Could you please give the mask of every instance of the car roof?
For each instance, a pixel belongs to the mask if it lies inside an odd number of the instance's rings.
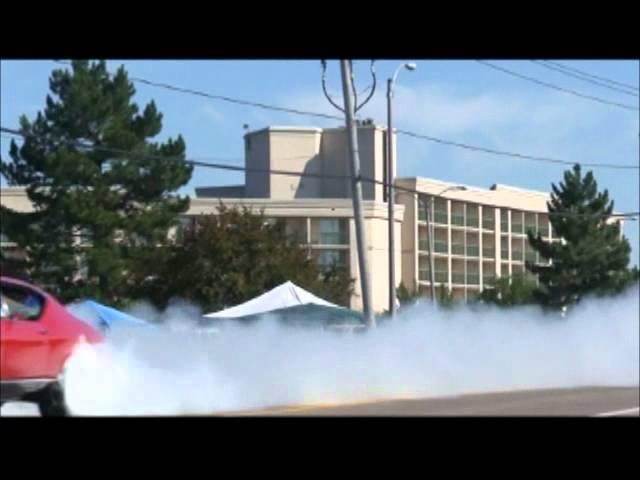
[[[51,296],[46,293],[46,292],[34,285],[25,281],[16,278],[5,276],[0,276],[0,283],[7,283],[28,288],[35,291],[43,296],[47,297]]]

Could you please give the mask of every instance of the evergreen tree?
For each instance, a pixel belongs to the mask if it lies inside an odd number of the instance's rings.
[[[309,251],[299,245],[299,240],[288,235],[283,222],[267,222],[262,211],[256,214],[247,208],[228,207],[221,204],[217,214],[201,216],[193,219],[193,223],[185,226],[174,244],[149,252],[152,256],[143,262],[147,267],[147,280],[139,285],[138,296],[149,299],[159,308],[164,308],[172,298],[179,298],[196,303],[206,311],[215,311],[247,301],[287,281],[291,281],[320,297],[337,304],[348,306],[353,290],[353,280],[345,269],[336,265],[323,272],[309,256]]]
[[[23,115],[20,119],[20,130],[26,137],[21,147],[12,142],[10,148],[11,161],[1,163],[0,171],[10,184],[24,186],[36,210],[30,213],[14,212],[3,208],[1,214],[3,232],[27,251],[26,268],[31,279],[50,288],[65,301],[82,296],[89,296],[118,305],[126,300],[128,287],[136,281],[131,262],[144,249],[162,242],[179,214],[188,210],[189,200],[173,193],[190,181],[192,167],[185,163],[185,144],[181,136],[162,143],[150,141],[162,131],[162,115],[152,100],[141,112],[132,100],[136,92],[123,66],[111,77],[104,62],[73,61],[70,70],[62,69],[54,70],[49,81],[51,95],[47,95],[45,108],[32,122]]]
[[[400,307],[407,306],[413,304],[417,300],[422,297],[421,292],[417,289],[409,290],[402,281],[396,290],[396,294]]]
[[[601,295],[616,294],[625,289],[638,275],[628,268],[630,256],[630,246],[628,240],[621,235],[620,225],[609,216],[613,213],[614,203],[609,197],[608,191],[599,192],[596,180],[590,171],[584,177],[578,164],[564,173],[564,181],[558,186],[552,185],[551,201],[547,204],[554,237],[562,238],[563,242],[545,240],[538,234],[528,233],[529,242],[545,261],[551,260],[551,264],[537,265],[527,262],[527,269],[538,276],[541,286],[534,291],[534,298],[547,308],[559,309],[577,302],[586,294]]]
[[[445,284],[441,284],[436,287],[437,303],[439,307],[446,308],[452,308],[456,307],[460,305],[460,301],[455,298],[452,291],[451,292]]]
[[[496,279],[495,285],[491,288],[487,288],[482,291],[478,297],[478,300],[483,303],[493,304],[501,306],[511,306],[524,305],[533,303],[533,293],[537,285],[524,275],[517,274],[510,277],[503,277]]]

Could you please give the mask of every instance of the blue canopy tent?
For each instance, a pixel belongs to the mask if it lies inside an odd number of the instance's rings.
[[[91,324],[102,331],[111,330],[114,326],[121,327],[129,327],[152,326],[147,322],[115,309],[99,303],[90,299],[68,304],[67,308],[77,317]]]

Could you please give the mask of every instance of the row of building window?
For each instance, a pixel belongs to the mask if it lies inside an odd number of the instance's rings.
[[[450,246],[452,255],[480,258],[482,253],[482,258],[489,259],[496,259],[496,249],[492,246],[484,246],[481,250],[479,245],[459,243],[452,242]],[[511,260],[520,262],[527,261],[535,262],[540,261],[540,257],[527,241],[516,246],[512,244],[511,253]],[[432,252],[435,254],[440,254],[449,255],[449,245],[447,241],[439,240],[435,240],[432,244]],[[500,252],[502,261],[509,259],[509,246],[501,246]],[[423,252],[428,252],[428,240],[424,239],[419,239],[419,251]]]
[[[348,218],[322,218],[296,217],[292,218],[278,217],[265,217],[265,223],[270,224],[278,222],[284,222],[285,231],[292,240],[304,246],[312,246],[311,256],[322,270],[328,270],[334,265],[349,269],[349,241]],[[194,217],[183,217],[181,223],[184,228],[194,221]],[[178,233],[178,240],[181,235],[181,228]]]
[[[450,219],[445,205],[437,203],[432,211],[432,220],[434,224],[447,225],[480,229],[491,231],[495,230],[494,207],[486,207],[481,218],[477,207],[471,207],[467,205],[466,210],[463,204],[452,204]],[[501,219],[500,228],[503,233],[508,232],[525,235],[527,231],[538,233],[544,237],[550,237],[551,229],[547,215],[515,210],[511,210],[511,226],[509,230],[509,210],[501,209]],[[419,208],[418,219],[423,222],[427,220],[425,208]]]
[[[475,286],[480,285],[480,278],[482,277],[482,284],[486,287],[490,287],[494,285],[497,277],[493,271],[489,272],[484,272],[481,276],[478,271],[467,272],[461,271],[453,271],[451,274],[451,284],[460,286],[469,285]],[[534,282],[538,281],[535,275],[525,269],[513,269],[510,275],[508,269],[503,269],[500,274],[500,277],[505,277],[521,275]],[[434,269],[434,282],[437,284],[449,284],[449,272],[446,268],[440,269]],[[429,267],[422,267],[419,271],[418,280],[421,282],[431,282]]]

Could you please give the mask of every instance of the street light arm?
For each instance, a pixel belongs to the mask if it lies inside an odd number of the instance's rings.
[[[402,64],[397,67],[392,77],[391,76],[391,81],[389,85],[389,96],[392,97],[393,95],[393,89],[400,71],[404,68],[405,68],[405,64]]]
[[[372,60],[371,63],[370,67],[370,71],[372,76],[373,82],[371,89],[371,90],[368,96],[362,104],[356,108],[356,112],[357,111],[369,102],[373,95],[375,91],[376,87],[375,61],[376,60]]]
[[[349,61],[351,68],[351,83],[353,96],[354,106],[354,113],[357,113],[358,109],[358,105],[357,94],[355,83],[355,76],[353,67],[353,63],[351,60]]]
[[[393,86],[394,86],[400,71],[403,67],[404,69],[404,65],[401,65],[397,67],[392,77],[390,93],[393,94]]]
[[[416,65],[413,63],[406,63],[398,66],[393,75],[389,80],[389,88],[388,95],[390,99],[393,95],[393,88],[400,71],[404,68],[410,71],[414,71],[416,69]]]
[[[322,70],[322,74],[321,78],[323,91],[325,96],[328,100],[330,104],[340,111],[345,113],[344,108],[340,106],[332,99],[327,90],[326,85],[326,60],[321,60]]]
[[[457,186],[449,186],[439,193],[435,195],[432,196],[436,197],[440,197],[441,196],[448,191],[452,190],[461,191],[465,191],[467,190],[466,187],[459,185],[455,185]]]

